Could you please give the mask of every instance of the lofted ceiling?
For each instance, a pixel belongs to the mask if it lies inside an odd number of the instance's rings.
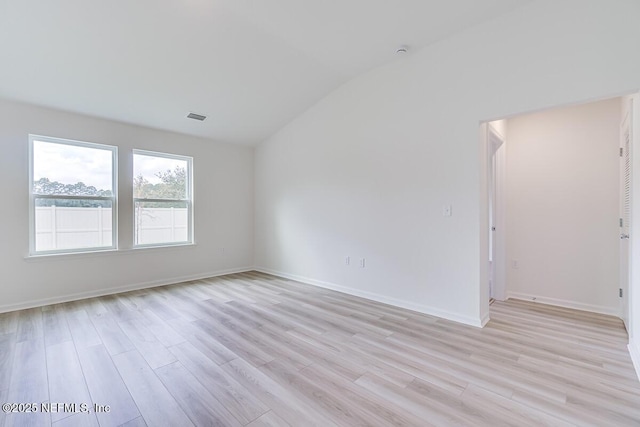
[[[412,51],[527,3],[532,0],[108,0],[0,0],[0,97],[146,126],[236,143],[253,145],[265,139],[337,87],[352,78],[384,63],[399,59],[395,52],[400,45],[409,45]],[[200,122],[184,118],[191,111],[209,116],[206,121]]]

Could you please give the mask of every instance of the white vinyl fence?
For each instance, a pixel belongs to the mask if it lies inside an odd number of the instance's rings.
[[[36,233],[36,250],[41,251],[62,249],[112,246],[112,208],[51,207],[36,207],[35,227]],[[188,208],[141,208],[136,215],[137,229],[136,244],[148,244],[187,241],[188,233]]]

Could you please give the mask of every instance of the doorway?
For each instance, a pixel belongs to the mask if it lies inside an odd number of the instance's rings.
[[[486,122],[486,223],[488,227],[486,253],[488,261],[486,281],[488,288],[485,295],[497,299],[515,298],[624,317],[628,316],[628,304],[618,295],[629,273],[628,257],[623,250],[625,231],[618,229],[621,183],[618,151],[621,138],[622,98],[616,98],[581,105],[566,107],[509,118],[503,126],[494,126],[495,122]],[[620,295],[628,296],[628,289],[623,289]]]

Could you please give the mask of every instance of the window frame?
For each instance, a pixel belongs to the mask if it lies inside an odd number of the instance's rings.
[[[168,153],[139,149],[132,149],[132,168],[135,168],[135,155],[164,158],[178,160],[187,162],[187,169],[185,175],[187,180],[186,185],[186,199],[169,199],[139,198],[135,197],[134,191],[132,191],[133,197],[133,215],[132,240],[134,249],[141,248],[150,248],[195,245],[194,234],[194,205],[193,201],[194,197],[193,186],[193,157]],[[137,228],[136,215],[136,202],[162,203],[169,202],[186,202],[188,211],[187,214],[187,241],[165,242],[142,244],[137,244],[136,233]],[[132,173],[132,187],[135,177],[135,173]]]
[[[118,246],[118,162],[118,147],[110,145],[39,135],[29,133],[29,253],[29,257],[49,255],[100,252],[117,250]],[[35,141],[110,151],[112,159],[112,196],[85,196],[63,195],[43,195],[34,193],[34,145]],[[111,246],[72,248],[49,250],[36,250],[36,199],[94,200],[111,201],[111,227]]]

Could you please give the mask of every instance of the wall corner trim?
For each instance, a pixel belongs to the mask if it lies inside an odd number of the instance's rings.
[[[486,325],[490,320],[490,313],[487,313],[482,317],[481,322],[481,327],[487,326]]]
[[[428,306],[407,301],[393,298],[378,294],[359,290],[329,282],[309,278],[270,269],[264,267],[256,266],[254,270],[260,272],[303,283],[314,286],[332,290],[350,295],[393,306],[436,317],[479,328],[483,327],[489,319],[488,313],[484,318],[476,318],[447,311]]]
[[[628,345],[628,347],[632,362],[639,380],[640,380],[640,343],[633,340],[631,340]]]

